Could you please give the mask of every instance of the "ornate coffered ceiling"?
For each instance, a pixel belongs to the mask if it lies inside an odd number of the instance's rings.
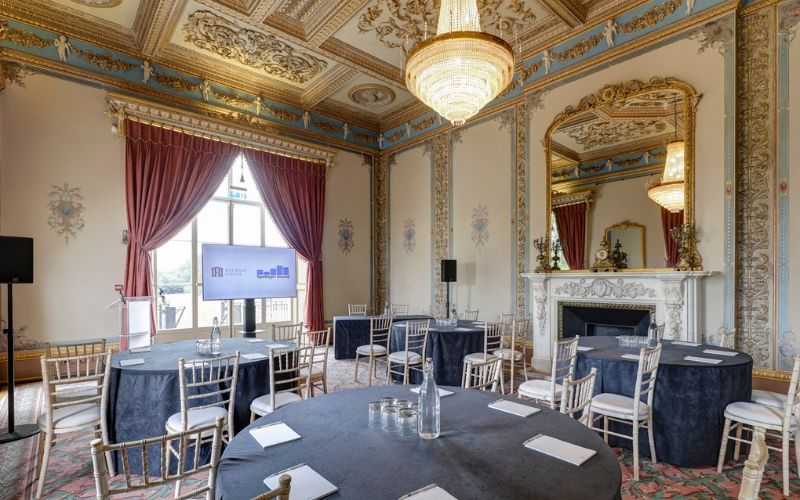
[[[167,68],[250,94],[320,114],[378,133],[403,124],[429,111],[405,90],[403,80],[404,51],[427,36],[435,35],[440,0],[0,0],[0,16],[20,20],[72,39],[76,38],[147,61],[153,68]],[[478,0],[484,30],[506,38],[525,58],[551,43],[559,42],[587,26],[598,25],[604,17],[641,5],[641,0]],[[153,73],[165,81],[165,71]],[[199,89],[199,83],[193,83],[191,89]]]

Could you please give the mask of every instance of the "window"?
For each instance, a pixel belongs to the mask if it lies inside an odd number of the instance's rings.
[[[171,240],[153,252],[158,297],[158,331],[196,331],[210,328],[215,317],[219,319],[220,325],[232,334],[243,322],[244,300],[202,301],[202,243],[213,243],[288,247],[261,200],[244,156],[240,155],[212,198],[193,221]],[[265,328],[268,323],[298,321],[305,315],[305,262],[298,256],[298,299],[256,299],[257,328]]]

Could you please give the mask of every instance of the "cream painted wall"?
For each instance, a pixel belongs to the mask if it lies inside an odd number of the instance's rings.
[[[423,151],[421,146],[396,154],[395,164],[390,165],[389,182],[389,215],[390,219],[389,238],[389,301],[398,304],[409,304],[409,313],[419,313],[429,310],[432,305],[432,183],[431,160]],[[404,248],[404,224],[411,219],[415,225],[415,244],[413,250],[409,251]],[[383,304],[375,305],[382,309]]]
[[[713,333],[723,324],[724,302],[724,285],[721,273],[724,264],[724,94],[724,57],[712,49],[698,54],[698,42],[684,39],[606,68],[579,79],[554,86],[544,99],[544,107],[533,111],[530,124],[531,130],[531,196],[530,200],[531,226],[531,239],[545,234],[546,220],[546,197],[547,192],[545,155],[541,142],[553,118],[568,105],[576,105],[581,98],[600,89],[603,85],[637,79],[645,81],[654,76],[674,77],[689,83],[703,96],[697,111],[695,162],[696,167],[695,188],[696,221],[699,231],[699,248],[703,256],[705,269],[721,272],[704,280],[703,302],[706,334]]]
[[[458,279],[454,294],[456,307],[460,316],[467,309],[480,309],[480,319],[496,319],[501,313],[513,310],[512,265],[513,233],[511,223],[513,216],[512,136],[508,129],[501,129],[498,120],[487,120],[461,130],[461,141],[452,145],[451,206],[452,235],[451,256],[457,260]],[[479,205],[488,208],[488,239],[484,246],[478,247],[473,240],[472,220],[473,212]]]
[[[594,195],[589,215],[590,222],[587,228],[587,239],[589,243],[587,254],[588,265],[592,264],[594,252],[598,249],[608,227],[626,221],[645,225],[646,267],[661,268],[665,266],[665,248],[662,230],[660,210],[658,205],[648,198],[645,187],[651,177],[639,177],[601,184],[593,187]],[[609,241],[609,245],[613,248],[615,241]]]
[[[800,278],[796,275],[800,265],[800,217],[800,193],[791,191],[795,185],[800,187],[800,145],[797,140],[800,129],[800,72],[800,39],[795,39],[789,46],[789,97],[788,116],[789,128],[788,132],[789,168],[788,190],[790,194],[788,216],[789,237],[787,270],[788,276],[788,327],[796,336],[800,335],[800,308],[796,306],[800,303]],[[785,352],[788,356],[799,353],[793,352]],[[787,361],[786,369],[790,369]]]
[[[35,74],[25,79],[26,89],[10,85],[0,96],[2,107],[1,141],[4,146],[0,151],[0,224],[3,234],[34,237],[35,284],[15,286],[15,327],[28,326],[27,336],[40,341],[111,337],[117,332],[117,319],[113,311],[105,311],[104,307],[115,299],[114,284],[122,282],[125,247],[121,242],[122,230],[127,226],[124,202],[124,141],[111,133],[102,90]],[[66,181],[72,187],[82,187],[85,229],[67,243],[48,226],[48,194],[54,184],[63,185]]]
[[[371,275],[370,268],[371,244],[370,233],[371,229],[370,206],[370,164],[364,164],[361,155],[348,152],[339,152],[334,161],[334,166],[329,172],[326,190],[325,228],[323,243],[323,265],[325,312],[325,318],[347,314],[347,303],[371,303]],[[346,218],[353,222],[354,245],[348,254],[339,249],[339,221]]]

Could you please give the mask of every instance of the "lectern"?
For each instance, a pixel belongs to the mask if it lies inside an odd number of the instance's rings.
[[[151,344],[153,323],[153,297],[126,297],[120,292],[120,297],[105,308],[118,310],[120,329],[120,349],[123,350],[149,346]]]

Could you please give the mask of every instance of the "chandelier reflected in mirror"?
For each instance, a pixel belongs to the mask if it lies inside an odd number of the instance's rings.
[[[420,43],[409,52],[406,62],[405,79],[407,89],[427,105],[458,127],[476,114],[510,84],[514,73],[514,57],[512,47],[501,38],[481,31],[476,0],[442,0],[438,22],[437,35]]]

